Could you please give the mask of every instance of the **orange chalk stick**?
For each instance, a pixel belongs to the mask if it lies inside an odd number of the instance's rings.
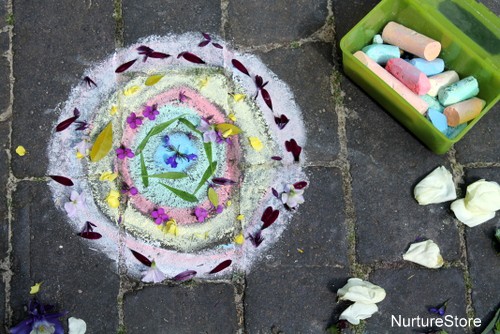
[[[448,125],[454,127],[473,119],[478,116],[485,105],[485,101],[478,98],[475,97],[449,106],[444,109],[444,113],[447,118]]]
[[[427,103],[422,100],[418,96],[402,83],[388,72],[385,69],[370,58],[362,51],[358,51],[353,55],[372,71],[376,75],[393,89],[420,113],[423,114],[427,111],[428,107]]]
[[[437,58],[441,50],[441,44],[437,41],[430,38],[404,26],[392,21],[387,23],[382,32],[382,37],[385,43],[391,44],[397,46],[401,49],[425,59],[431,61]]]

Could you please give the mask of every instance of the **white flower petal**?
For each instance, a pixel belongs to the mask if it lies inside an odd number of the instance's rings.
[[[368,304],[357,302],[350,306],[340,315],[339,319],[346,320],[350,323],[354,325],[358,325],[361,320],[371,317],[374,313],[378,311],[377,305],[372,303]]]
[[[428,268],[434,268],[432,269],[440,268],[444,262],[439,249],[438,245],[431,240],[427,240],[417,243],[413,243],[408,250],[403,256],[403,259],[409,261],[419,264]]]
[[[142,279],[143,282],[150,283],[159,283],[166,279],[166,277],[161,270],[157,268],[158,267],[152,265],[145,273],[145,274]]]
[[[456,193],[451,173],[444,167],[442,166],[437,168],[418,183],[414,189],[414,196],[420,205],[440,203],[456,199]]]
[[[473,227],[483,223],[495,217],[495,212],[482,211],[472,210],[465,206],[465,199],[460,199],[455,201],[451,205],[451,209],[454,213],[458,220],[470,227]]]
[[[489,212],[500,210],[500,186],[498,183],[491,181],[486,181],[483,179],[470,184],[467,188],[465,199],[465,205],[467,209],[471,210]]]
[[[337,294],[338,294],[340,300],[349,300],[354,302],[371,303],[376,303],[381,301],[385,298],[386,294],[384,289],[367,281],[364,281],[358,278],[350,278],[345,286],[338,290]]]
[[[68,320],[69,334],[85,334],[87,329],[87,328],[86,324],[84,320],[73,317],[70,317]]]

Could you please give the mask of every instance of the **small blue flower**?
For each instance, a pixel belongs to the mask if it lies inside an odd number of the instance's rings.
[[[176,168],[178,164],[177,159],[184,159],[188,161],[196,160],[197,159],[197,155],[192,153],[188,154],[189,153],[181,153],[180,148],[176,148],[176,147],[170,144],[170,139],[168,135],[163,136],[163,142],[164,142],[163,146],[167,148],[168,151],[173,152],[174,152],[174,154],[170,156],[164,156],[164,160],[166,164],[171,166],[171,168]]]
[[[429,313],[434,314],[441,316],[444,316],[449,299],[439,305],[435,306],[436,307],[431,307],[428,309]]]
[[[30,317],[22,321],[14,327],[9,330],[10,334],[64,334],[64,330],[62,324],[58,319],[66,314],[66,312],[62,313],[52,313],[48,314],[45,312],[53,307],[39,303],[36,299],[32,299],[29,304],[28,310]]]

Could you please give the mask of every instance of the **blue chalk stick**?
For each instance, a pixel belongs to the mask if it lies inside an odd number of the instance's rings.
[[[422,72],[428,76],[432,76],[433,75],[438,74],[444,71],[444,63],[443,59],[438,58],[434,59],[436,60],[428,61],[422,58],[414,58],[410,60],[410,64],[411,64],[417,68]]]
[[[430,109],[434,109],[440,112],[443,112],[444,108],[439,102],[437,99],[426,94],[427,95],[421,95],[420,97],[423,101],[427,103],[427,104]]]
[[[389,59],[394,58],[400,58],[400,51],[398,47],[392,45],[384,44],[372,44],[363,48],[362,51],[370,58],[379,64],[385,65]]]
[[[449,139],[453,139],[464,130],[467,125],[467,123],[462,123],[464,124],[461,124],[456,127],[448,127],[447,132],[446,130],[445,134]]]
[[[461,80],[443,88],[439,90],[438,95],[439,100],[442,105],[446,106],[460,102],[476,96],[479,92],[478,82],[472,75]]]
[[[448,129],[447,120],[446,116],[438,110],[431,108],[427,111],[427,114],[431,122],[440,132],[445,133],[446,133],[447,129]]]

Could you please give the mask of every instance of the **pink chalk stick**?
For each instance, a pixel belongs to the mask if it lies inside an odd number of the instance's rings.
[[[423,101],[420,97],[413,92],[407,87],[378,64],[370,58],[362,51],[358,51],[353,55],[372,71],[376,75],[388,85],[392,88],[404,99],[420,113],[423,114],[427,111],[428,107],[427,103]]]
[[[385,68],[388,71],[412,91],[419,95],[423,95],[427,94],[431,87],[430,82],[427,76],[422,72],[415,67],[404,60],[399,58],[393,58],[388,61]]]

